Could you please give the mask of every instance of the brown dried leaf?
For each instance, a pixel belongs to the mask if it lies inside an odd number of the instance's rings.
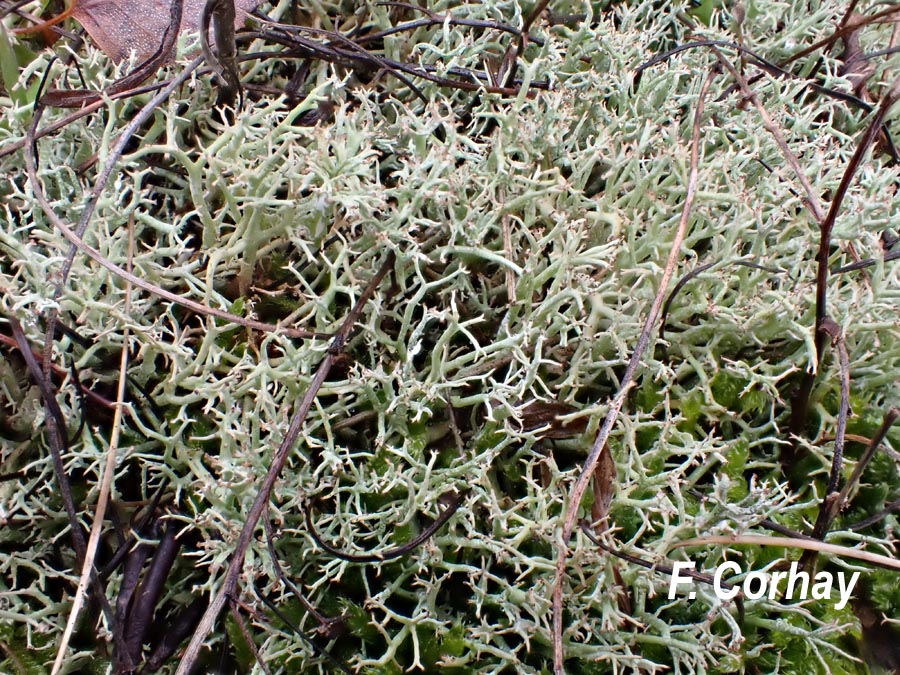
[[[856,29],[843,37],[844,49],[839,58],[843,63],[839,70],[839,74],[845,76],[851,83],[855,96],[871,102],[872,98],[867,89],[867,82],[875,72],[875,67],[866,56],[860,45],[860,29]],[[854,14],[851,18],[851,23],[864,18],[860,15]]]
[[[594,472],[592,484],[594,499],[592,507],[592,519],[595,531],[598,536],[603,534],[608,528],[608,520],[609,510],[615,491],[617,476],[617,468],[608,445],[604,445]]]
[[[532,431],[549,425],[548,429],[540,433],[541,438],[552,438],[556,439],[571,438],[579,435],[585,431],[587,423],[587,418],[581,418],[563,423],[559,417],[573,413],[578,410],[574,407],[566,404],[555,402],[533,401],[520,408],[521,418],[520,426],[522,431]]]
[[[73,0],[72,16],[82,25],[96,44],[113,59],[118,61],[127,58],[132,50],[136,50],[138,62],[148,59],[160,47],[170,16],[171,0]],[[181,31],[199,31],[201,12],[207,0],[184,0],[181,24]],[[261,0],[235,0],[236,15],[235,27],[243,26],[249,12],[261,4]]]

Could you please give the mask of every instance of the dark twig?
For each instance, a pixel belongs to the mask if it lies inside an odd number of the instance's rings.
[[[888,504],[884,509],[877,512],[871,516],[848,526],[847,529],[851,531],[857,531],[865,529],[879,522],[892,513],[900,511],[900,498]]]
[[[820,368],[824,356],[825,336],[829,331],[834,339],[839,339],[841,329],[826,315],[827,263],[832,229],[842,202],[853,175],[868,147],[872,143],[882,124],[888,109],[900,94],[900,77],[896,80],[883,100],[845,172],[840,185],[827,214],[823,214],[818,198],[780,130],[776,127],[756,94],[750,87],[746,79],[713,47],[718,59],[729,71],[737,82],[743,93],[754,105],[762,118],[765,127],[775,138],[787,161],[794,170],[806,193],[805,202],[820,228],[820,243],[818,264],[815,344],[817,361],[815,369],[806,373],[798,394],[794,397],[790,420],[791,446],[783,451],[782,462],[785,467],[792,465],[796,455],[800,434],[805,426],[810,396],[816,375]],[[827,500],[837,488],[845,427],[841,429],[841,420],[839,416],[839,432],[836,441],[832,475],[826,495]],[[827,509],[824,502],[814,531],[820,539],[827,527]],[[849,365],[842,375],[842,384],[846,375],[847,393],[849,397]],[[845,411],[843,425],[847,424]]]
[[[778,68],[786,73],[785,67],[805,56],[821,49],[829,49],[837,40],[855,32],[863,27],[883,20],[900,11],[900,5],[892,5],[887,9],[868,17],[863,16],[853,19],[852,12],[844,14],[839,26],[831,35],[808,46],[796,52],[790,57],[779,64]],[[891,157],[897,162],[898,156],[885,126],[886,135],[890,145]],[[749,84],[754,84],[763,76],[760,74],[748,79]],[[736,84],[726,90],[725,95],[729,95],[734,89]],[[850,8],[851,10],[855,2],[851,2]],[[859,101],[858,97],[852,97]]]
[[[719,47],[733,49],[746,56],[750,57],[757,66],[768,72],[780,75],[792,77],[791,73],[782,69],[774,63],[769,61],[755,52],[735,42],[719,40],[699,40],[682,44],[656,55],[636,68],[632,81],[632,90],[637,89],[645,71],[654,66],[665,61],[682,52],[693,49],[707,47]]]
[[[680,45],[654,57],[637,68],[632,83],[632,88],[636,90],[644,72],[649,68],[668,59],[685,50],[707,47],[733,49],[743,56],[749,56],[756,66],[771,75],[804,81],[807,87],[816,92],[830,98],[847,103],[866,112],[870,112],[874,109],[870,103],[850,93],[840,91],[799,77],[741,45],[733,42],[717,40],[701,40]],[[745,97],[750,85],[755,83],[761,75],[741,81],[742,75],[738,83],[728,88],[719,98],[727,97],[735,88],[743,88]],[[891,157],[897,162],[898,154],[887,124],[882,124],[881,129],[887,142]]]
[[[235,596],[246,553],[254,534],[257,525],[268,503],[271,493],[292,450],[307,415],[316,399],[319,389],[327,376],[338,354],[329,348],[310,383],[293,417],[282,442],[272,459],[270,467],[260,486],[255,500],[247,516],[220,589],[211,602],[181,660],[175,675],[188,675],[196,662],[203,644],[228,599]],[[365,305],[394,263],[395,255],[391,250],[376,274],[369,283],[334,336],[332,344],[343,344],[361,315]]]
[[[839,24],[839,28],[845,27],[848,23],[853,15],[858,4],[859,0],[851,0],[843,15]]]
[[[320,29],[306,28],[310,33],[330,36],[333,41],[346,47],[349,51],[348,56],[352,59],[354,54],[359,56],[363,61],[368,61],[373,65],[377,65],[380,71],[390,73],[408,87],[418,98],[427,103],[428,99],[421,90],[412,83],[409,79],[397,72],[400,68],[399,63],[393,62],[377,54],[368,51],[361,46],[357,42],[338,32],[324,31]]]
[[[108,103],[105,99],[101,99],[72,112],[63,118],[54,122],[35,132],[35,139],[42,138],[62,129],[83,117],[87,116],[103,107]],[[168,85],[169,81],[150,84],[116,93],[108,97],[113,100],[131,97],[158,90]],[[26,138],[18,141],[11,142],[0,147],[0,158],[14,153],[25,147],[28,142]]]
[[[34,356],[23,330],[17,319],[10,315],[7,319],[12,329],[13,336],[17,343],[31,375],[42,394],[47,412],[46,422],[49,433],[48,443],[59,489],[69,522],[73,544],[79,563],[84,557],[86,550],[86,542],[78,518],[77,511],[62,456],[69,450],[65,430],[65,419],[57,401],[52,387]]]
[[[138,662],[151,625],[157,602],[163,593],[169,573],[175,560],[181,544],[175,537],[181,525],[173,521],[167,524],[144,578],[131,603],[126,624],[125,635],[126,646],[133,661]]]
[[[299,50],[305,57],[322,59],[353,69],[364,67],[388,72],[408,86],[412,86],[403,76],[408,75],[432,82],[440,86],[468,91],[483,91],[505,95],[514,95],[518,93],[518,88],[492,86],[481,83],[473,76],[471,82],[458,79],[453,79],[435,75],[430,68],[405,63],[373,54],[360,47],[346,37],[332,31],[279,24],[273,24],[274,27],[267,30],[250,31],[242,34],[243,39],[259,38]],[[342,47],[305,38],[297,33],[302,33],[318,35],[346,44]],[[412,85],[414,93],[419,90]]]
[[[265,674],[266,675],[272,675],[266,663],[262,658],[254,641],[247,625],[234,602],[229,603],[229,610],[239,629],[243,638],[253,654],[255,660]]]
[[[74,359],[70,363],[70,371],[75,388],[76,395],[80,412],[79,419],[79,424],[76,430],[72,434],[69,440],[69,444],[73,444],[74,440],[80,437],[86,425],[87,412],[86,397],[84,391],[86,387],[80,382],[79,372]]]
[[[175,652],[183,640],[189,636],[196,626],[207,605],[205,597],[197,597],[176,616],[175,620],[168,624],[162,639],[150,655],[141,671],[142,674],[156,673],[163,665]]]
[[[655,563],[620,551],[601,542],[594,533],[591,522],[585,519],[579,520],[579,526],[591,542],[606,552],[625,561],[652,571],[656,571],[670,576],[674,574],[674,568],[664,564]],[[689,569],[679,571],[696,580],[711,586],[715,585],[714,576]],[[721,580],[718,585],[729,590],[735,588],[732,584]],[[739,593],[738,600],[742,597]]]
[[[144,565],[149,557],[151,550],[150,544],[141,542],[129,550],[123,547],[119,550],[125,550],[127,554],[120,582],[119,592],[116,601],[116,615],[120,626],[125,629],[133,598],[140,582],[141,575]],[[123,631],[123,641],[125,636]]]
[[[676,296],[688,282],[699,275],[717,264],[716,262],[712,262],[701,265],[685,274],[676,284],[666,299],[661,312],[659,335],[660,340],[664,339],[668,313],[672,302]],[[742,266],[765,271],[775,274],[780,274],[785,272],[781,269],[769,267],[746,261],[736,260],[729,263],[735,265]]]
[[[218,103],[231,103],[240,91],[240,83],[236,57],[235,28],[235,9],[234,0],[207,0],[203,7],[200,24],[200,33],[202,50],[207,62],[220,80],[221,86]],[[209,40],[210,26],[211,22],[214,30],[215,50],[211,46]]]
[[[801,538],[812,539],[812,537],[775,522],[767,518],[758,521],[759,526],[769,530],[791,538]],[[701,500],[708,498],[695,488],[689,488],[688,492],[695,497]],[[719,506],[732,515],[737,515],[728,506],[720,503]]]
[[[852,263],[831,270],[831,275],[841,274],[866,268],[875,265],[878,261],[875,259],[867,259]],[[900,259],[900,249],[888,252],[882,257],[883,262],[887,262]]]
[[[636,68],[632,84],[633,89],[637,88],[643,75],[644,71],[686,50],[708,47],[726,48],[736,50],[742,57],[749,57],[755,65],[770,75],[787,78],[794,80],[802,80],[814,91],[833,99],[845,102],[868,112],[872,110],[871,104],[852,94],[824,86],[816,82],[803,79],[761,56],[754,51],[734,42],[718,40],[699,40],[680,45],[657,55]],[[752,84],[755,80],[751,78],[747,83]],[[722,95],[727,96],[730,90]]]
[[[11,327],[13,334],[29,370],[43,397],[47,413],[46,420],[49,434],[48,443],[55,474],[68,519],[77,565],[80,566],[84,561],[87,549],[86,541],[78,517],[75,503],[63,460],[63,456],[68,449],[65,427],[65,419],[57,401],[52,387],[34,356],[19,322],[10,315],[7,319]],[[117,625],[114,614],[104,593],[95,571],[90,575],[90,588],[94,598],[98,600],[110,627],[114,632]]]
[[[791,149],[783,133],[773,120],[755,92],[751,89],[747,80],[721,52],[716,46],[712,46],[712,50],[720,64],[727,69],[739,86],[744,97],[753,104],[760,116],[764,127],[774,138],[785,159],[792,169],[805,194],[801,199],[810,211],[817,224],[822,224],[824,215],[817,193],[813,188],[796,155]]]
[[[90,405],[99,406],[105,409],[112,409],[114,406],[114,402],[104,397],[81,383],[77,381],[73,383],[81,387],[81,394],[90,401]],[[19,348],[15,339],[0,332],[0,343],[6,344],[12,347]],[[60,367],[54,366],[52,374],[61,380],[64,378],[67,371]],[[43,351],[31,347],[32,356],[39,362],[43,360]]]
[[[427,18],[411,21],[380,31],[361,36],[353,40],[359,45],[369,42],[376,41],[400,32],[405,32],[419,28],[437,25],[449,25],[494,30],[507,33],[519,38],[523,35],[522,31],[508,24],[486,20],[456,18],[450,15],[443,15],[421,6],[403,2],[391,1],[377,3],[381,6],[392,6],[419,12],[426,14]],[[529,37],[530,41],[541,46],[545,43],[541,38]]]
[[[870,16],[862,16],[853,21],[852,12],[845,15],[841,22],[840,27],[828,37],[818,41],[807,47],[795,53],[781,64],[782,67],[794,62],[807,55],[824,48],[829,48],[839,39],[865,26],[881,21],[900,11],[900,5],[891,5],[887,9]]]
[[[137,540],[135,533],[143,534],[145,530],[150,524],[157,509],[161,504],[166,481],[163,481],[154,494],[149,503],[145,508],[144,513],[133,526],[133,530],[124,540],[108,562],[100,572],[100,578],[105,579],[116,569],[123,559],[130,555]],[[120,585],[120,589],[124,588],[125,583],[123,579]],[[136,579],[133,586],[137,584]],[[127,602],[125,609],[127,611]]]
[[[408,554],[430,538],[447,522],[458,509],[467,493],[453,493],[444,509],[431,524],[412,540],[402,545],[380,552],[368,554],[351,554],[345,553],[325,542],[316,531],[312,518],[312,508],[307,508],[305,513],[307,526],[311,536],[322,549],[338,558],[346,561],[363,563],[378,562],[399,558]]]
[[[309,602],[301,591],[285,573],[282,567],[281,562],[275,547],[273,528],[268,513],[268,504],[265,512],[262,518],[266,537],[267,548],[278,580],[288,588],[295,597],[314,618],[319,622],[321,626],[326,627],[339,620],[323,615]]]
[[[793,401],[789,428],[792,438],[792,445],[786,456],[787,463],[791,462],[796,454],[797,445],[807,422],[810,396],[823,359],[826,337],[828,262],[832,232],[839,212],[851,183],[867,151],[878,135],[888,112],[900,96],[900,77],[898,77],[881,100],[872,119],[845,170],[838,188],[832,200],[828,213],[820,225],[820,239],[817,259],[818,267],[816,283],[816,330],[814,340],[817,362],[815,368],[811,368],[804,376],[798,392]]]
[[[349,668],[327,650],[321,647],[279,610],[277,606],[263,594],[259,590],[254,582],[251,579],[251,584],[256,595],[276,617],[282,621],[290,630],[307,644],[314,652],[348,675],[353,675]]]
[[[831,336],[833,344],[838,350],[841,391],[831,470],[827,487],[812,534],[813,539],[822,540],[841,505],[841,495],[838,490],[843,464],[843,455],[847,422],[849,411],[850,383],[849,358],[840,326],[827,316],[822,324],[822,330]],[[800,560],[801,567],[806,567],[815,560],[816,553],[808,550]]]
[[[891,407],[885,415],[882,424],[871,440],[864,453],[857,463],[851,476],[841,491],[839,506],[838,508],[843,508],[846,502],[850,492],[860,479],[865,469],[868,465],[877,450],[900,415],[900,408]]]
[[[0,12],[0,19],[4,18],[5,16],[18,10],[22,7],[30,3],[32,0],[19,0],[10,3],[8,6],[3,6]]]

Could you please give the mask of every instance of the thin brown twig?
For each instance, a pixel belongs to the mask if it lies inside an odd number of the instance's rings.
[[[565,568],[569,550],[568,543],[574,530],[582,500],[610,435],[626,396],[634,384],[634,378],[644,353],[649,345],[651,334],[658,318],[671,280],[674,275],[696,195],[698,180],[701,130],[705,99],[715,75],[714,69],[708,75],[700,91],[694,118],[690,155],[690,170],[686,191],[685,201],[660,284],[648,315],[617,392],[610,405],[609,410],[591,449],[580,470],[578,479],[570,494],[557,554],[553,599],[553,630],[554,672],[558,675],[564,674],[564,654],[562,638],[563,626],[563,585],[565,577]]]
[[[84,383],[78,382],[75,385],[81,393],[84,398],[89,400],[91,405],[100,407],[110,410],[114,409],[115,403],[93,390]],[[18,349],[18,345],[15,339],[0,332],[0,344],[5,344]],[[61,379],[65,377],[68,372],[65,368],[54,364],[52,373],[56,378]],[[42,351],[31,346],[30,351],[33,357],[39,362],[43,361],[43,351]]]
[[[835,509],[835,513],[839,512],[846,505],[850,492],[859,481],[864,471],[889,431],[900,415],[900,408],[891,407],[885,415],[881,426],[873,438],[869,440],[867,448],[855,467],[851,476],[842,489]],[[869,517],[847,527],[850,530],[858,530],[871,526],[895,510],[900,506],[900,499],[890,504],[885,508]]]
[[[504,87],[508,87],[515,79],[517,74],[519,57],[523,54],[529,43],[530,38],[529,34],[531,27],[538,18],[546,9],[549,4],[549,0],[540,0],[525,19],[521,30],[516,41],[512,42],[507,49],[499,68],[499,84]]]
[[[194,60],[179,77],[173,78],[169,85],[161,89],[128,123],[110,152],[108,159],[99,174],[74,232],[79,240],[83,238],[97,204],[111,177],[114,168],[121,158],[127,145],[135,133],[155,112],[159,105],[169,98],[174,91],[181,85],[200,64],[199,58]],[[69,249],[54,292],[54,299],[58,299],[65,285],[78,248],[73,244]],[[26,136],[27,146],[34,154],[36,160],[35,136],[36,130],[46,106],[37,101],[31,126]],[[48,333],[53,332],[49,326]]]
[[[65,419],[56,399],[52,384],[45,375],[29,345],[21,325],[14,317],[10,316],[7,320],[12,328],[13,334],[29,370],[42,395],[47,413],[48,442],[54,471],[69,523],[72,541],[76,556],[76,563],[80,565],[85,558],[86,550],[86,542],[79,522],[75,503],[63,460],[63,456],[68,449],[68,441],[65,431]],[[116,623],[114,614],[104,593],[96,573],[92,573],[91,586],[95,598],[99,603],[111,630],[115,630]]]
[[[220,80],[219,103],[230,104],[241,91],[235,39],[235,0],[206,0],[201,13],[201,47],[207,62]],[[215,49],[213,49],[209,39],[211,24],[213,29]]]
[[[100,482],[100,488],[93,522],[88,541],[80,578],[64,632],[59,644],[51,675],[58,675],[63,665],[63,661],[80,612],[91,577],[94,572],[93,568],[113,481],[125,401],[128,355],[129,332],[126,326],[124,334],[121,356],[114,416],[109,446]],[[134,218],[129,220],[129,244],[127,269],[131,272],[134,250]],[[131,303],[131,285],[126,283],[125,294],[125,311],[129,314]]]
[[[900,498],[890,503],[884,508],[872,515],[864,519],[850,525],[846,529],[850,531],[857,531],[865,529],[877,523],[892,513],[900,510]]]
[[[838,27],[841,28],[845,27],[848,23],[853,15],[858,4],[859,0],[851,0],[840,21]]]
[[[262,658],[254,641],[247,625],[237,608],[234,602],[229,602],[229,610],[233,618],[237,624],[242,636],[249,647],[253,655],[255,660],[265,674],[266,675],[272,675],[266,663]]]
[[[70,113],[63,118],[35,132],[35,139],[39,139],[62,129],[76,121],[104,107],[109,101],[103,99],[88,104]],[[166,86],[168,81],[155,83],[119,92],[108,97],[112,100],[127,98],[158,90]],[[23,139],[9,143],[0,147],[0,158],[14,153],[27,146],[28,138]]]
[[[336,619],[323,615],[307,600],[305,596],[284,571],[275,546],[275,537],[270,517],[267,502],[262,518],[266,539],[267,549],[277,578],[295,597],[314,618],[323,626],[327,626],[336,621]]]
[[[804,83],[811,91],[848,104],[869,113],[875,108],[869,102],[853,94],[836,89],[797,75],[766,59],[754,51],[734,42],[719,40],[699,40],[682,44],[655,56],[642,64],[636,69],[632,82],[632,88],[636,88],[641,80],[643,72],[649,68],[685,50],[706,47],[719,47],[733,49],[739,53],[742,62],[749,57],[755,65],[764,72],[747,79],[748,86],[752,86],[766,74],[790,79]],[[886,125],[882,127],[888,154],[897,162],[898,155],[889,130]],[[741,87],[736,83],[731,85],[718,97],[718,101],[724,100]],[[765,163],[761,162],[770,172],[772,171]]]
[[[354,40],[358,45],[382,39],[396,33],[408,31],[423,27],[448,24],[446,25],[495,30],[507,33],[520,38],[523,32],[510,25],[494,21],[473,19],[457,18],[450,15],[442,15],[425,7],[405,2],[389,1],[377,3],[382,6],[398,7],[426,14],[427,18],[406,22],[384,30],[360,36]],[[530,41],[540,45],[545,44],[542,39],[530,37]]]
[[[712,50],[718,60],[729,72],[738,84],[744,97],[751,101],[756,108],[767,131],[773,136],[787,161],[796,175],[806,196],[804,200],[817,223],[821,225],[824,218],[824,213],[818,198],[802,168],[797,157],[790,148],[784,136],[775,124],[755,92],[750,87],[747,81],[721,52],[717,47],[713,46]]]
[[[795,548],[814,551],[867,562],[888,569],[900,570],[900,560],[866,551],[809,539],[796,539],[758,535],[740,535],[722,536],[717,535],[699,537],[677,542],[671,545],[668,549],[697,546],[707,547],[711,545],[750,545]]]
[[[269,599],[261,592],[251,578],[250,583],[258,599],[269,609],[272,614],[283,622],[288,628],[311,648],[313,652],[328,661],[339,670],[347,675],[353,675],[346,665],[328,650],[320,646],[305,632],[287,616]],[[239,600],[232,600],[232,602],[236,602],[242,606]]]
[[[45,376],[30,347],[21,325],[15,317],[9,316],[7,320],[11,326],[13,334],[32,377],[40,390],[48,413],[46,419],[49,432],[49,444],[52,461],[61,497],[68,517],[73,545],[79,563],[84,560],[86,549],[85,539],[78,520],[77,511],[62,456],[68,450],[65,429],[65,421],[51,385]]]
[[[362,65],[388,72],[408,86],[412,86],[414,91],[419,91],[404,76],[408,75],[420,78],[440,86],[468,91],[482,91],[504,95],[516,95],[520,91],[515,87],[504,87],[490,86],[477,81],[477,77],[469,73],[474,81],[470,82],[462,80],[443,77],[433,73],[434,68],[410,64],[374,54],[364,49],[357,43],[338,33],[321,29],[299,26],[290,26],[271,22],[272,28],[246,32],[240,36],[244,39],[258,38],[304,51],[309,57],[321,59],[340,64],[350,68],[358,68]],[[322,43],[302,37],[299,33],[305,33],[324,37],[330,39],[328,43]],[[335,41],[346,46],[342,48],[329,43]]]
[[[816,312],[817,326],[825,321],[827,313],[827,294],[828,256],[833,228],[847,192],[864,156],[880,131],[885,118],[890,109],[900,97],[900,77],[897,77],[884,96],[845,170],[838,188],[833,198],[827,215],[821,227],[818,257]],[[823,358],[818,343],[824,344],[825,332],[823,326],[817,329],[817,349],[819,361]]]
[[[313,377],[291,421],[288,429],[259,488],[256,498],[249,511],[221,586],[203,616],[179,664],[176,675],[188,675],[194,666],[203,644],[228,599],[236,595],[238,580],[242,571],[244,559],[258,523],[268,503],[271,493],[292,450],[307,415],[317,397],[319,390],[330,370],[336,357],[340,354],[351,331],[362,312],[365,305],[394,263],[395,253],[391,251],[354,306],[332,339],[331,345]]]
[[[884,416],[882,424],[870,441],[865,451],[857,463],[850,478],[841,490],[840,509],[845,505],[850,492],[859,481],[863,473],[892,426],[900,416],[900,408],[895,407],[891,407]]]
[[[864,16],[854,20],[850,17],[845,17],[846,21],[842,20],[840,27],[833,32],[829,37],[820,40],[805,48],[800,50],[784,61],[780,65],[785,66],[807,55],[824,48],[828,48],[839,39],[850,33],[870,24],[878,22],[900,11],[900,5],[893,5],[888,8],[868,17]]]
[[[751,90],[747,81],[717,49],[713,47],[718,59],[729,71],[738,83],[744,96],[753,103],[760,115],[766,128],[774,137],[786,159],[794,170],[807,195],[805,201],[820,228],[816,298],[816,327],[814,341],[817,361],[816,367],[807,373],[793,402],[790,425],[790,433],[795,447],[805,425],[808,413],[809,397],[824,355],[825,339],[826,335],[828,258],[833,227],[851,181],[865,153],[881,129],[887,112],[900,95],[900,77],[896,80],[877,108],[872,120],[849,163],[827,213],[823,214],[817,198],[800,166],[796,156],[790,149],[780,131],[774,124],[755,92]],[[821,528],[822,516],[825,511],[824,504],[817,523]],[[792,449],[786,456],[788,460],[795,454]],[[836,441],[835,459],[839,457]],[[826,498],[833,490],[826,492]]]

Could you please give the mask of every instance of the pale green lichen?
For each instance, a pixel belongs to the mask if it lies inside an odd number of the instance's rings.
[[[559,14],[588,12],[573,28],[540,26],[523,62],[523,77],[552,85],[513,97],[457,92],[416,80],[427,104],[386,74],[366,85],[337,68],[319,64],[304,102],[292,108],[277,97],[248,102],[224,123],[208,81],[195,79],[155,113],[100,202],[85,239],[119,266],[127,263],[129,219],[135,222],[134,273],[166,288],[221,309],[317,331],[334,331],[390,249],[398,254],[393,273],[371,300],[340,364],[324,386],[272,500],[283,564],[322,612],[345,615],[348,632],[329,647],[357,672],[546,672],[551,663],[550,599],[560,520],[567,494],[624,369],[655,293],[688,184],[690,128],[703,76],[716,60],[706,48],[687,51],[645,72],[638,90],[631,89],[636,66],[688,37],[676,3],[569,3],[552,7]],[[809,444],[810,490],[796,493],[783,482],[777,454],[785,443],[791,386],[815,358],[812,339],[817,230],[785,158],[751,106],[739,106],[720,75],[706,104],[698,197],[679,270],[718,263],[685,286],[672,303],[665,340],[652,347],[611,442],[619,474],[610,516],[621,548],[661,560],[670,544],[687,536],[748,530],[765,517],[804,531],[814,518],[830,462],[831,444]],[[174,606],[216,589],[252,499],[327,342],[248,333],[135,291],[126,314],[124,284],[79,255],[58,304],[52,289],[67,246],[34,202],[20,152],[0,158],[2,312],[20,319],[36,347],[43,343],[37,316],[57,304],[64,322],[92,341],[85,349],[64,336],[57,345],[91,386],[109,391],[126,327],[132,334],[130,376],[149,390],[163,420],[136,397],[117,475],[115,499],[146,500],[164,483],[176,515],[199,536],[193,552],[177,562],[168,592]],[[668,576],[611,559],[578,534],[567,569],[565,638],[569,672],[858,672],[845,633],[858,634],[852,610],[747,602],[745,621],[701,586],[697,600],[667,600]],[[23,471],[23,479],[2,485],[1,620],[9,670],[43,672],[70,608],[60,580],[74,577],[64,517],[41,433],[45,415],[21,365],[4,346],[4,430],[27,438],[3,442],[3,473]],[[847,331],[856,433],[869,434],[896,397],[898,266],[889,262],[831,279],[829,313]],[[754,85],[822,199],[836,188],[866,117],[841,102],[810,95],[802,82],[768,77]],[[77,221],[94,175],[75,168],[95,152],[102,164],[116,135],[148,96],[116,102],[39,142],[41,179],[59,215]],[[845,7],[829,2],[746,3],[745,41],[775,63],[828,34]],[[864,257],[881,257],[880,233],[897,221],[896,169],[875,155],[867,160],[838,220],[835,243],[852,242]],[[440,25],[390,37],[384,54],[434,66],[479,69],[506,49],[505,35]],[[322,503],[314,518],[323,537],[349,552],[385,549],[412,539],[438,511],[441,494],[469,489],[461,509],[435,537],[400,561],[366,566],[324,556],[307,533],[302,514],[307,498]],[[270,624],[254,626],[260,652],[275,671],[314,672],[332,668],[260,604]],[[65,458],[83,504],[92,504],[109,431],[107,420],[91,418]],[[23,137],[29,119],[26,93],[48,64],[47,53],[20,54],[19,82],[0,108],[0,148]],[[307,632],[317,625],[276,580],[261,536],[246,556],[245,573]],[[572,405],[567,419],[587,425],[573,437],[551,441],[515,422],[536,399]],[[833,436],[839,388],[830,356],[814,393],[811,437]],[[462,17],[519,23],[532,7],[514,1],[430,8]],[[108,81],[114,70],[103,56],[87,48],[77,56],[92,86]],[[889,487],[846,516],[873,512],[897,495],[897,472],[885,469]],[[69,376],[57,397],[73,431],[82,412]],[[281,66],[260,60],[244,78],[284,86]],[[82,635],[69,659],[74,672],[102,652]],[[717,10],[703,36],[731,41],[731,19]],[[783,553],[740,549],[746,567],[762,568]],[[255,667],[230,623],[234,669]],[[833,53],[822,53],[828,86],[846,89]],[[297,123],[326,100],[334,115],[312,128]],[[727,552],[718,547],[692,553],[705,570],[721,561]],[[889,26],[863,33],[870,50],[888,43]],[[619,605],[615,566],[632,595],[630,610]],[[390,11],[371,2],[368,20],[387,28]],[[868,539],[887,547],[892,515]],[[325,2],[310,13],[341,17],[340,7]],[[880,603],[888,610],[897,591],[880,586]],[[226,649],[224,618],[213,651]],[[845,249],[834,249],[832,263],[849,262]],[[733,265],[739,259],[781,272]],[[50,109],[44,125],[67,113]],[[468,105],[472,123],[458,126]]]

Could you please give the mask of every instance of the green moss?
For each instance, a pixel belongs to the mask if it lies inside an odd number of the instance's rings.
[[[745,379],[736,377],[725,371],[718,371],[710,384],[711,390],[714,398],[718,404],[730,410],[736,410],[737,404],[743,391],[749,382]]]

